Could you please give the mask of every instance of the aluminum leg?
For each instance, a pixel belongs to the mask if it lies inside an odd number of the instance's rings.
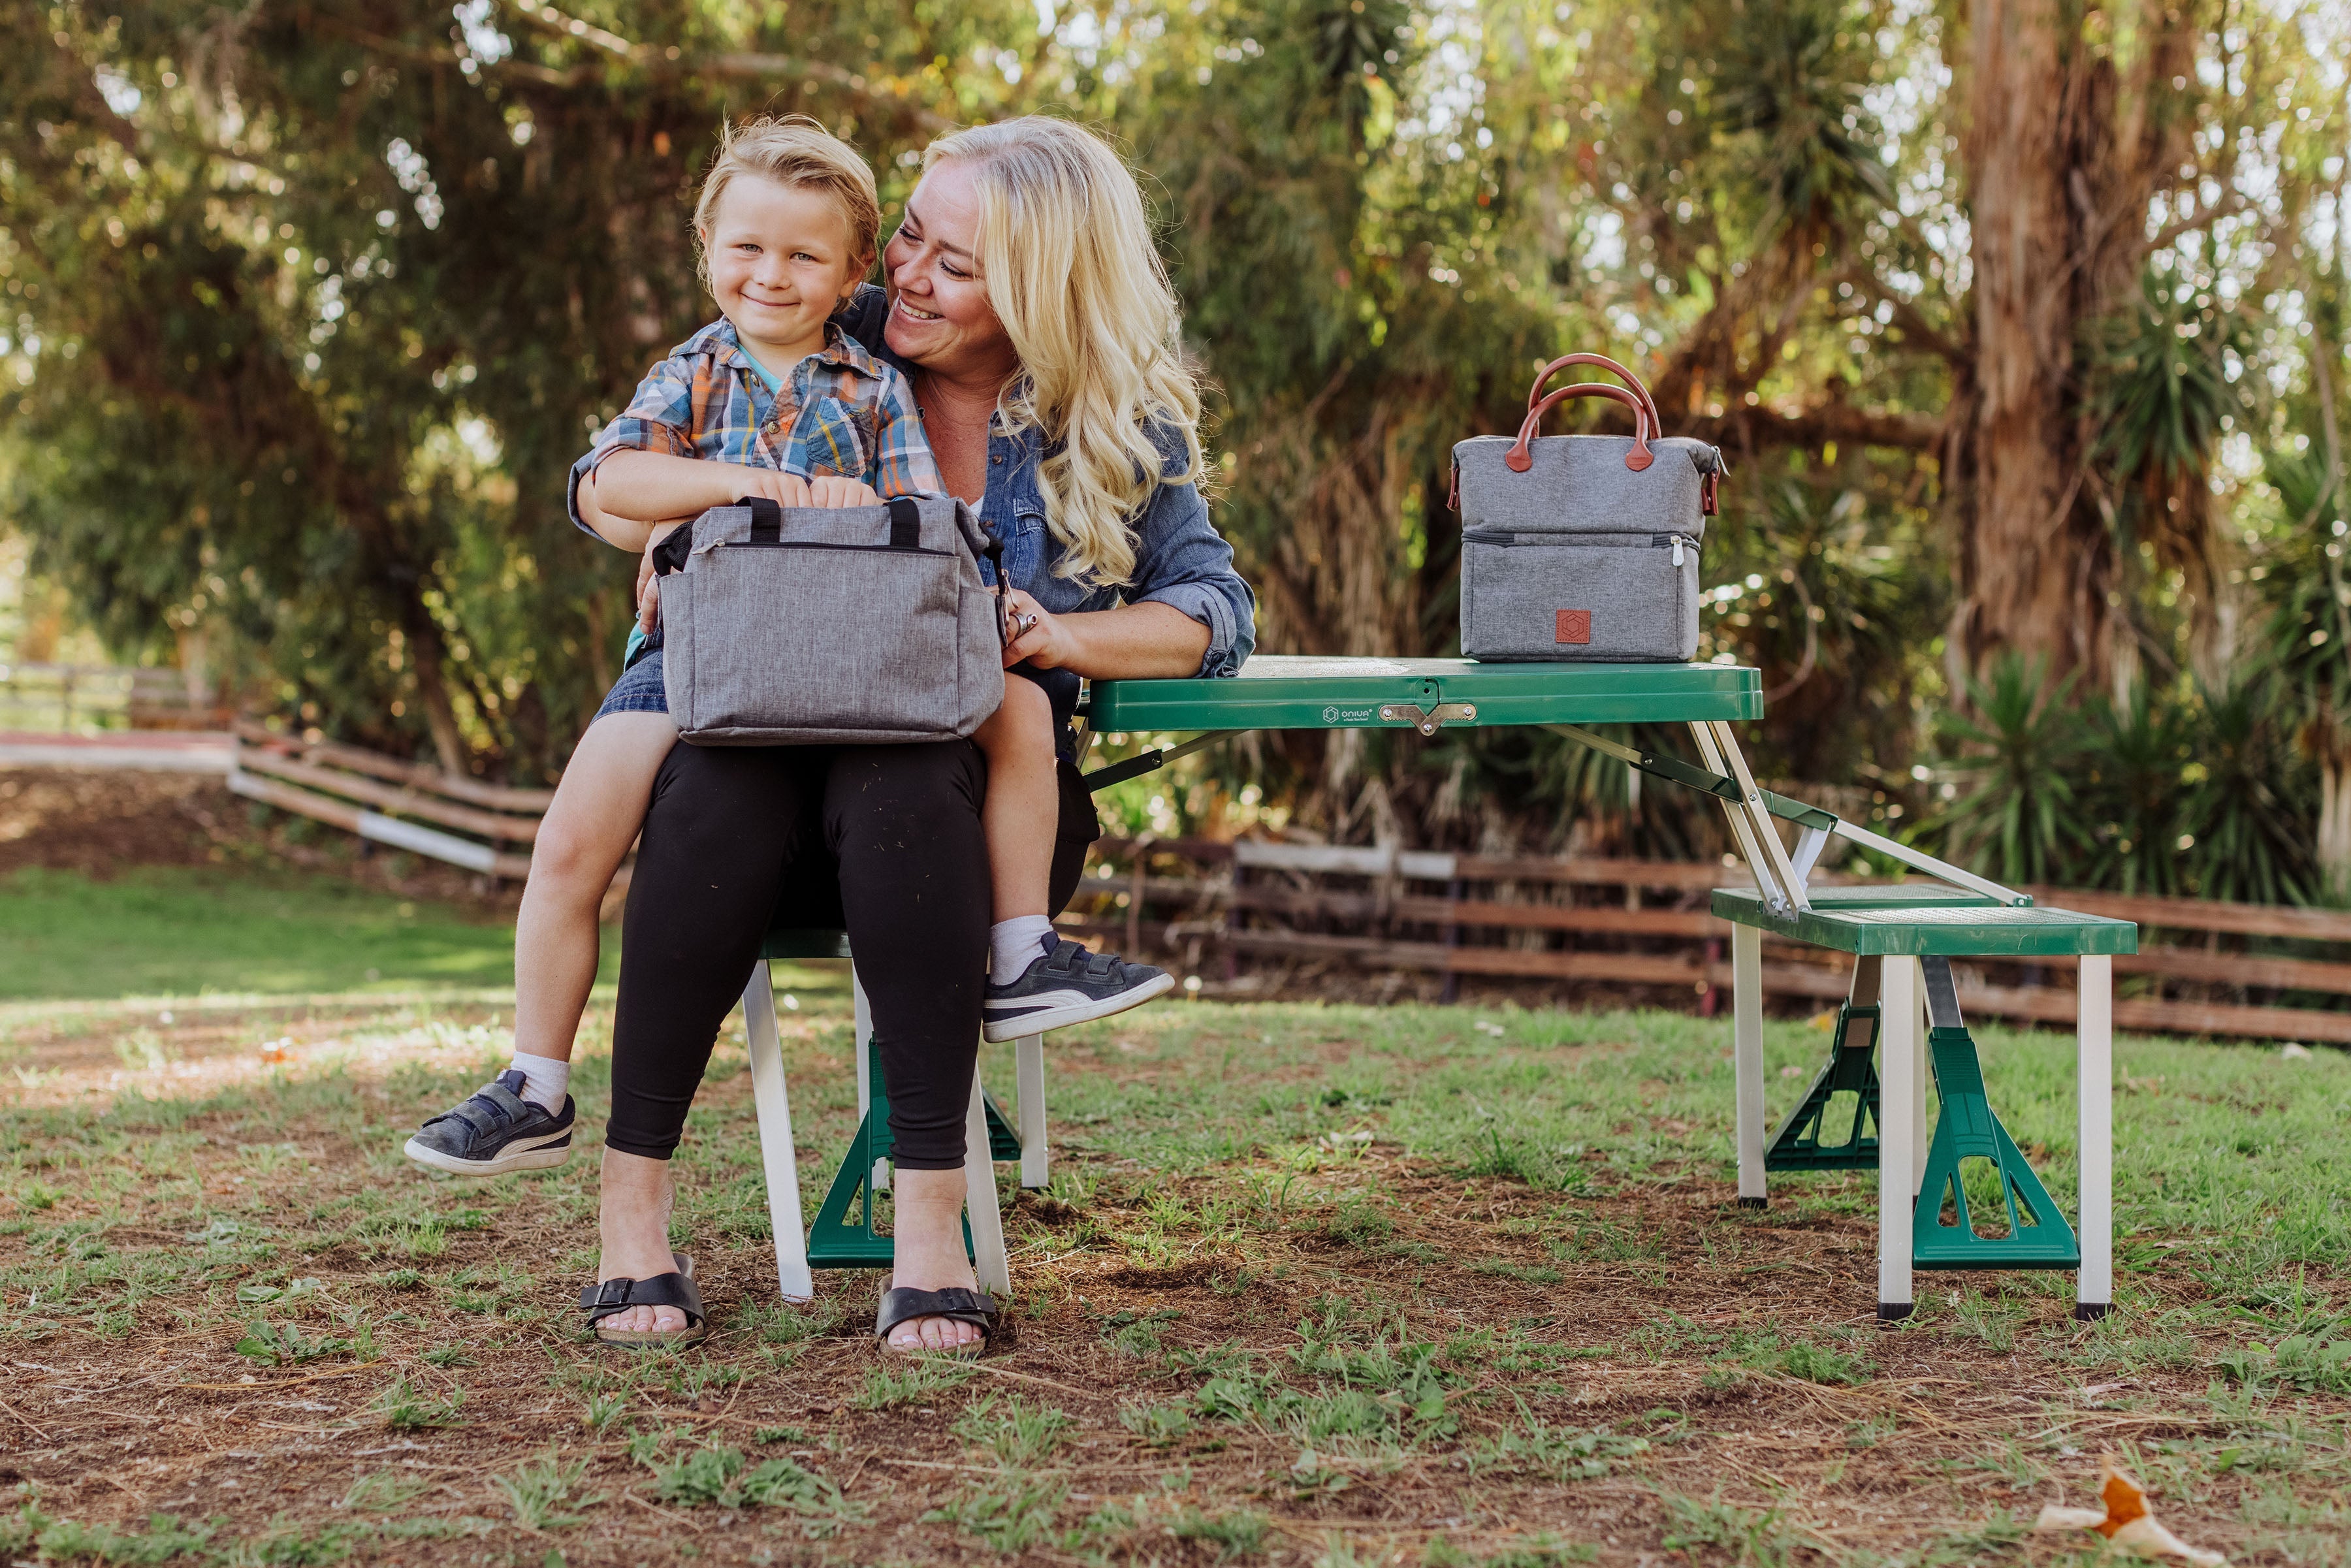
[[[870,1113],[872,1099],[870,1043],[872,1029],[870,1004],[852,961],[850,973],[852,990],[853,1030],[853,1056],[856,1074],[858,1115],[862,1121]],[[876,1194],[889,1190],[890,1166],[886,1160],[875,1160],[868,1175],[872,1191]]]
[[[1042,1035],[1019,1036],[1015,1044],[1018,1129],[1022,1146],[1019,1184],[1023,1188],[1042,1189],[1050,1180]]]
[[[1768,1202],[1765,1168],[1766,1118],[1762,1047],[1762,990],[1761,970],[1761,931],[1749,925],[1733,925],[1732,948],[1734,1006],[1735,1124],[1740,1206],[1762,1208]]]
[[[2080,960],[2078,1017],[2078,1103],[2079,1236],[2081,1264],[2077,1278],[2076,1318],[2085,1321],[2106,1315],[2113,1301],[2112,1239],[2112,961],[2108,956],[2084,956]]]
[[[1009,1293],[1008,1256],[1001,1223],[981,1084],[976,1069],[967,1116],[967,1212],[972,1238],[976,1272],[981,1290],[1001,1295]]]
[[[1927,1036],[1929,1027],[1926,992],[1918,959],[1896,960],[1907,966],[1914,977],[1918,977],[1915,988],[1917,998],[1917,1025],[1913,1034],[1913,1069],[1910,1097],[1910,1119],[1913,1155],[1911,1190],[1913,1200],[1921,1193],[1930,1142],[1926,1113],[1926,1093],[1929,1077],[1927,1054]]]
[[[743,997],[747,1050],[777,1259],[779,1291],[785,1301],[808,1301],[814,1294],[800,1201],[796,1154],[769,965],[763,960],[756,965]]]
[[[1886,1113],[1880,1124],[1878,1317],[1888,1322],[1907,1317],[1912,1310],[1913,1218],[1921,1143],[1915,1122],[1902,1108],[1914,1103],[1921,1069],[1921,1004],[1918,964],[1913,957],[1888,957],[1883,967],[1881,1103]]]

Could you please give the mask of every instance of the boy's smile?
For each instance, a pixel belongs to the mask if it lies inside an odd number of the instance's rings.
[[[711,228],[703,236],[712,293],[746,347],[772,372],[785,374],[797,361],[824,347],[826,319],[854,290],[871,258],[852,255],[848,221],[834,200],[821,190],[784,185],[761,175],[737,174],[726,187]]]

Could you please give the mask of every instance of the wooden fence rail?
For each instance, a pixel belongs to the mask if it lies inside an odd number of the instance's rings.
[[[1233,973],[1240,957],[1425,972],[1452,977],[1464,976],[1679,993],[1709,1013],[1729,985],[1728,925],[1707,912],[1707,894],[1717,885],[1743,885],[1744,872],[1714,864],[1608,859],[1538,859],[1255,841],[1106,840],[1096,845],[1096,868],[1062,925],[1144,954],[1170,955],[1194,969],[1213,954]],[[2143,950],[2116,959],[2116,1023],[2141,1030],[2351,1043],[2351,913],[2036,887],[2039,901],[2139,922]],[[1982,1014],[2066,1023],[2075,1016],[2072,958],[2032,962],[1979,959],[1957,967],[1963,1003]],[[1805,946],[1766,939],[1765,991],[1827,1002],[1846,993],[1848,967]],[[1818,873],[1818,885],[1865,880]]]
[[[1074,935],[1100,936],[1133,956],[1171,957],[1194,971],[1213,956],[1232,977],[1242,961],[1406,971],[1493,979],[1625,992],[1712,1011],[1729,986],[1729,925],[1708,913],[1710,889],[1744,883],[1744,871],[1718,864],[1600,858],[1550,859],[1252,841],[1105,839],[1097,844],[1092,871],[1061,925]],[[2142,951],[2116,958],[2117,1026],[2150,1031],[2351,1043],[2351,913],[2034,887],[2039,901],[2139,923]],[[339,743],[308,741],[240,723],[229,772],[229,787],[250,799],[496,878],[522,878],[551,791],[492,786]],[[1977,959],[1955,967],[1963,1005],[1985,1015],[2063,1024],[2075,1017],[2072,958],[2032,962]],[[1848,967],[1814,948],[1765,939],[1765,992],[1823,1004],[1845,995]],[[1864,880],[1818,872],[1817,885]]]

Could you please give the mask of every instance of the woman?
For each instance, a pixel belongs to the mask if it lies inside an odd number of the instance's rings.
[[[1042,670],[1065,723],[1080,680],[1232,674],[1254,646],[1253,603],[1199,497],[1198,390],[1180,351],[1179,315],[1133,176],[1101,140],[1060,120],[1029,118],[948,135],[925,152],[924,175],[883,256],[886,295],[870,289],[852,310],[852,331],[907,371],[945,483],[1001,538],[1019,634],[1004,660]],[[742,990],[772,915],[789,925],[847,925],[890,1091],[896,1264],[876,1327],[893,1349],[969,1350],[984,1340],[990,1311],[962,1246],[964,1124],[979,1036],[989,889],[979,814],[986,773],[970,742],[869,747],[674,748],[660,771],[629,894],[614,1038],[613,1124],[604,1160],[600,1281],[650,1281],[674,1269],[666,1233],[673,1194],[667,1163],[721,1022]],[[604,1330],[664,1336],[688,1329],[678,1306],[636,1305],[604,1319]]]

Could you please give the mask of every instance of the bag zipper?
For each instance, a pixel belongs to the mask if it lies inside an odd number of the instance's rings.
[[[1509,530],[1475,528],[1464,530],[1462,542],[1509,547],[1521,543],[1573,547],[1578,536],[1567,534],[1520,535]],[[1683,565],[1685,549],[1694,556],[1700,550],[1699,541],[1673,532],[1648,536],[1648,548],[1671,549],[1671,563],[1677,568]]]
[[[943,558],[954,556],[954,551],[925,547],[904,548],[884,545],[779,539],[776,540],[737,540],[712,547],[717,549],[786,549],[844,550],[920,555]]]

